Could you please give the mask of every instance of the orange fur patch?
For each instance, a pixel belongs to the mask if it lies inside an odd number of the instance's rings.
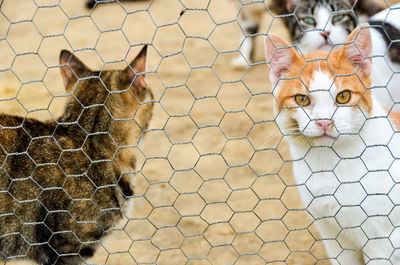
[[[399,130],[400,130],[400,112],[390,112],[388,116],[389,116],[389,118],[393,124],[396,129]]]
[[[352,99],[346,104],[351,105],[355,105],[354,108],[360,108],[370,114],[372,110],[371,90],[365,90],[371,86],[371,79],[350,62],[344,54],[343,49],[336,49],[330,53],[326,51],[315,51],[308,54],[304,58],[298,54],[293,55],[294,60],[290,68],[291,70],[284,73],[283,78],[292,78],[288,80],[280,80],[280,89],[276,96],[278,104],[278,111],[283,107],[295,107],[297,105],[293,98],[296,94],[307,94],[311,82],[313,78],[313,74],[317,71],[321,71],[330,74],[335,83],[339,92],[345,90],[350,90],[352,93]]]

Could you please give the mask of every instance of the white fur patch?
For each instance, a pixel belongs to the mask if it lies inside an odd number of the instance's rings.
[[[320,70],[314,72],[312,80],[310,83],[309,91],[312,92],[324,90],[325,91],[330,91],[333,87],[334,91],[331,91],[333,93],[337,91],[335,84],[334,86],[332,75],[328,73],[327,73]]]
[[[400,81],[400,75],[393,75],[393,72],[400,72],[400,64],[390,63],[390,59],[387,55],[387,50],[388,48],[385,41],[382,37],[381,33],[372,27],[370,30],[371,34],[373,48],[372,53],[372,71],[371,75],[374,89],[372,90],[375,96],[379,101],[383,103],[386,108],[390,109],[393,105],[393,101],[400,101],[400,90],[398,85]],[[400,111],[397,107],[395,111]],[[391,96],[393,99],[392,101]]]
[[[400,3],[394,5],[389,8],[382,11],[370,18],[370,20],[375,21],[379,20],[380,21],[385,21],[398,28],[400,28]]]

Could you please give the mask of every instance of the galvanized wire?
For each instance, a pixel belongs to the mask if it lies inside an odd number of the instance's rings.
[[[145,145],[121,146],[117,148],[133,147],[140,162],[136,172],[124,172],[135,174],[138,179],[138,192],[130,198],[134,201],[134,209],[124,225],[113,229],[109,240],[100,240],[100,249],[87,264],[172,264],[329,264],[322,243],[323,239],[318,235],[312,215],[300,201],[297,190],[302,185],[294,182],[290,169],[293,161],[288,154],[286,137],[276,126],[276,117],[270,113],[272,108],[263,106],[274,102],[273,88],[269,88],[267,82],[264,88],[253,87],[252,79],[267,77],[265,61],[245,61],[249,65],[243,70],[233,70],[229,64],[231,59],[241,53],[240,48],[247,39],[267,36],[276,22],[288,15],[274,16],[264,0],[244,1],[223,1],[228,10],[235,10],[233,15],[220,19],[225,10],[216,10],[217,0],[199,1],[176,0],[173,7],[165,6],[161,0],[151,0],[132,10],[136,4],[113,0],[98,0],[93,8],[85,14],[75,12],[67,0],[54,1],[26,0],[34,9],[33,15],[20,19],[14,14],[10,17],[9,8],[14,2],[3,0],[0,4],[0,14],[5,23],[0,34],[0,42],[7,46],[10,60],[6,65],[1,65],[0,73],[7,73],[19,82],[15,96],[2,98],[0,102],[16,102],[25,118],[43,111],[56,122],[56,115],[51,108],[57,101],[66,97],[47,85],[46,79],[47,73],[58,69],[60,65],[50,63],[42,57],[42,49],[47,40],[61,38],[73,53],[92,52],[100,59],[101,70],[110,64],[129,63],[129,51],[119,58],[109,60],[102,55],[101,38],[108,34],[119,33],[128,48],[136,48],[148,44],[152,50],[151,55],[159,58],[154,67],[146,72],[156,84],[149,82],[150,87],[158,87],[154,115],[156,120],[145,133],[152,140],[156,140],[156,146],[146,142],[146,136],[139,138]],[[262,4],[265,15],[273,18],[264,30],[249,35],[242,24],[243,8]],[[26,107],[26,101],[20,100],[25,86],[40,83],[51,97],[47,106],[38,108]],[[98,32],[98,38],[86,47],[79,47],[70,36],[71,24],[85,20],[90,21],[91,29]],[[41,17],[40,11],[56,9],[67,21],[61,32],[45,32],[36,23]],[[25,23],[31,25],[39,40],[34,49],[24,50],[17,46],[13,34],[15,27]],[[34,56],[44,69],[42,77],[24,79],[22,73],[15,70],[19,59],[25,56]],[[95,16],[95,11],[101,8],[107,9],[109,5],[117,8],[119,13],[114,17],[121,21],[117,27],[104,28]],[[234,37],[224,27],[235,27],[244,38],[234,47],[222,47],[215,36],[222,38]],[[169,36],[170,40],[183,39],[178,49],[158,46],[159,32],[172,29],[176,33]],[[148,26],[153,28],[147,41],[134,41],[128,33]],[[199,63],[192,56],[197,47],[193,42],[205,42],[206,51]],[[137,15],[143,16],[143,24],[129,25],[128,18]],[[169,76],[164,73],[182,67],[183,76]],[[193,23],[189,28],[184,20],[192,16],[199,16],[199,23]],[[201,92],[203,80],[206,85],[212,79],[212,91]],[[244,97],[239,106],[230,106],[239,103],[229,99],[239,95]],[[199,118],[199,111],[208,110],[208,119]],[[196,27],[204,27],[205,34],[196,32]],[[174,16],[160,19],[165,12]],[[7,261],[25,256],[7,257]],[[53,50],[57,56],[60,50]],[[391,212],[397,211],[395,205]],[[23,62],[29,65],[29,59]],[[338,163],[342,160],[338,154]],[[185,126],[179,127],[181,121]]]

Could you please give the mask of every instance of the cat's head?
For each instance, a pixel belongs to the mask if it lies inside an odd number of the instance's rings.
[[[65,112],[62,118],[63,121],[70,122],[77,121],[85,110],[89,114],[91,109],[100,108],[106,108],[108,112],[114,120],[119,119],[134,119],[146,127],[151,116],[152,102],[141,108],[143,102],[151,102],[153,95],[145,80],[146,56],[147,46],[145,46],[131,63],[124,70],[111,70],[93,71],[86,66],[83,62],[70,52],[66,50],[61,51],[60,56],[60,68],[62,77],[66,91],[69,95]],[[142,109],[150,114],[143,114]],[[137,120],[139,119],[146,119],[143,121]]]
[[[277,116],[276,121],[283,133],[297,139],[299,143],[315,145],[332,145],[340,136],[343,140],[350,134],[355,134],[360,131],[366,119],[371,113],[373,108],[371,95],[371,91],[367,89],[371,86],[370,74],[371,70],[371,59],[366,57],[371,56],[372,47],[369,29],[362,27],[354,30],[347,39],[345,45],[339,47],[330,53],[325,51],[315,51],[308,54],[304,57],[292,46],[277,36],[272,34],[266,37],[265,41],[266,47],[266,58],[270,71],[270,79],[274,87],[273,93],[275,98],[274,109]]]
[[[352,9],[355,0],[286,0],[286,7],[289,13],[294,14],[286,18],[286,22],[288,26],[293,40],[301,51],[305,54],[315,50],[330,50],[333,45],[343,43],[347,38],[349,34],[357,26],[357,20]]]

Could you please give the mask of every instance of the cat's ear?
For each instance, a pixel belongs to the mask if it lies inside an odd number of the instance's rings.
[[[68,87],[72,80],[76,80],[80,75],[80,73],[88,71],[91,71],[87,66],[74,55],[70,52],[66,50],[62,50],[60,54],[59,61],[60,65],[61,65],[60,69],[63,81],[65,88],[69,88]]]
[[[281,76],[291,70],[290,68],[296,60],[300,59],[300,56],[294,48],[288,43],[276,35],[270,34],[265,37],[265,51],[266,61],[270,69],[270,74],[269,72],[271,82],[275,84]]]
[[[385,9],[386,7],[385,3],[384,1],[374,0],[347,0],[352,7],[355,11],[357,13],[365,15],[369,17],[370,17]]]
[[[344,2],[346,2],[352,7],[359,1],[357,0],[347,0]]]
[[[341,56],[346,58],[348,60],[354,65],[360,67],[361,72],[365,75],[370,75],[371,71],[371,64],[372,62],[370,57],[372,53],[372,43],[371,36],[368,24],[363,24],[352,31],[351,33],[345,42],[346,43],[341,49]]]
[[[124,71],[126,78],[127,78],[129,83],[133,83],[133,85],[140,91],[138,92],[142,92],[147,89],[147,84],[145,80],[145,76],[144,72],[146,71],[146,63],[147,45],[145,45],[136,57]]]
[[[296,6],[300,0],[286,0],[286,9],[290,12],[288,13],[293,13],[296,7]]]

